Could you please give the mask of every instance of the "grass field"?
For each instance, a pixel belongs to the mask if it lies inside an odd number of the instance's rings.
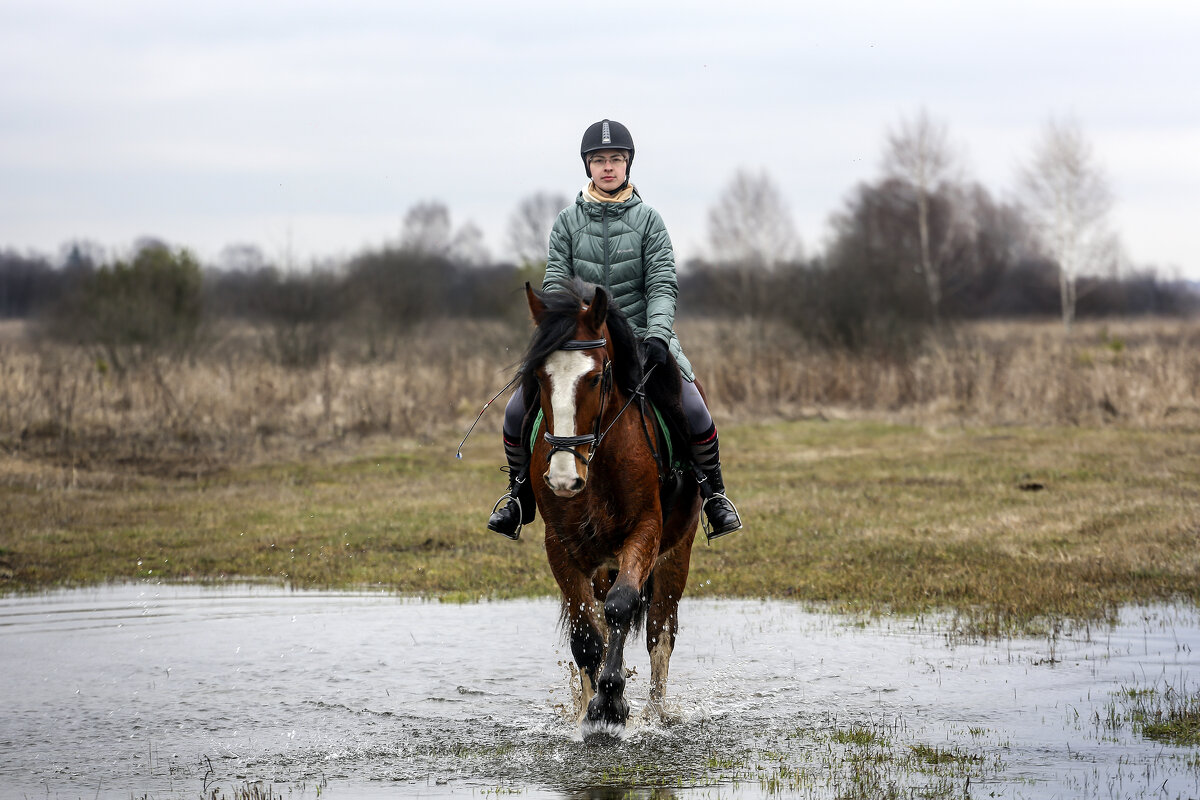
[[[746,521],[746,531],[695,550],[688,595],[790,598],[862,614],[953,612],[963,633],[990,635],[1051,629],[1070,620],[1104,618],[1121,602],[1200,601],[1200,430],[1192,428],[918,426],[872,421],[801,420],[725,425],[723,432],[729,488]],[[456,600],[554,594],[538,522],[515,544],[484,530],[485,519],[505,483],[492,437],[474,438],[463,461],[453,457],[460,431],[401,440],[376,437],[266,463],[233,465],[199,476],[162,477],[118,470],[85,470],[12,455],[0,459],[0,592],[134,580],[223,582],[264,579],[300,588],[368,585]]]
[[[727,479],[748,526],[744,532],[694,552],[689,594],[703,596],[783,597],[866,613],[952,611],[963,630],[994,634],[1107,615],[1118,603],[1200,598],[1200,321],[1126,320],[1078,323],[1068,335],[1054,322],[985,322],[951,328],[905,358],[817,349],[786,327],[748,321],[697,320],[679,327],[687,351],[706,385],[722,436]],[[462,462],[452,458],[457,442],[484,400],[507,381],[529,333],[524,326],[446,321],[389,347],[388,358],[367,359],[350,338],[315,368],[288,369],[272,362],[259,345],[265,331],[231,329],[188,359],[148,358],[127,373],[115,375],[95,352],[38,341],[20,322],[0,324],[0,593],[126,580],[206,581],[269,580],[297,587],[384,586],[399,592],[463,599],[555,593],[536,523],[517,545],[485,532],[485,518],[503,489],[498,410],[485,417]]]

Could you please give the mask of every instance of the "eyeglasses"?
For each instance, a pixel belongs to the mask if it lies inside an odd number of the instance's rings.
[[[627,161],[627,157],[623,155],[618,154],[609,157],[599,156],[591,156],[588,160],[588,164],[595,166],[601,166],[607,163],[611,163],[614,167],[624,165]]]

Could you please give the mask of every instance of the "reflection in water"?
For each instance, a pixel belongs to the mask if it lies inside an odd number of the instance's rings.
[[[263,786],[298,797],[386,797],[671,798],[908,794],[1015,797],[1098,796],[1190,796],[1200,794],[1200,758],[1195,750],[1144,739],[1122,706],[1123,689],[1191,691],[1200,633],[1196,612],[1167,608],[1128,610],[1117,628],[1087,628],[1053,642],[1020,640],[986,644],[950,643],[935,622],[889,619],[863,626],[778,601],[684,601],[669,693],[680,722],[666,727],[644,713],[650,675],[643,642],[626,649],[634,673],[626,690],[635,712],[624,741],[615,747],[587,748],[572,723],[568,648],[557,632],[558,606],[551,600],[449,605],[368,593],[313,593],[246,587],[123,586],[0,600],[0,797],[194,797]]]

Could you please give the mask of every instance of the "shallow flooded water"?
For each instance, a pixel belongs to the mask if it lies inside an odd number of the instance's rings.
[[[641,797],[1192,797],[1200,795],[1200,750],[1147,738],[1134,707],[1150,698],[1193,693],[1200,625],[1195,609],[1126,609],[1118,626],[1083,629],[1051,639],[978,643],[953,642],[937,622],[895,618],[864,624],[780,602],[684,600],[669,689],[677,718],[672,725],[645,718],[650,668],[642,640],[627,648],[633,718],[623,742],[604,748],[584,745],[570,716],[569,649],[557,633],[558,603],[548,600],[449,605],[368,593],[315,593],[243,586],[217,589],[144,585],[0,598],[0,797],[491,797],[572,798]]]

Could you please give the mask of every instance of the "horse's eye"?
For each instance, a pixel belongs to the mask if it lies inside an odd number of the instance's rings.
[[[596,374],[591,380],[590,385],[594,388],[598,386],[600,382],[600,376]]]

